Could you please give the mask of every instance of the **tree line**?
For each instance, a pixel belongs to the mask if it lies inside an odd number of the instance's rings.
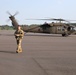
[[[0,30],[15,30],[13,26],[7,25],[0,25]],[[30,25],[21,25],[22,28],[27,28],[25,29],[36,27],[34,26],[38,26],[38,24],[32,24]],[[70,24],[76,26],[76,23],[72,23]]]
[[[0,25],[0,30],[14,30],[16,29],[12,26],[8,25]],[[39,26],[37,24],[33,24],[31,25],[19,25],[23,28],[27,28],[25,29],[31,28],[35,26]]]

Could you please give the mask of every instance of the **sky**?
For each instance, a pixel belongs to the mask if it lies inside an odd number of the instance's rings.
[[[46,21],[29,20],[25,20],[27,19],[34,18],[32,19],[36,18],[34,19],[45,18],[61,18],[71,20],[76,20],[76,8],[75,10],[76,6],[76,0],[0,0],[0,25],[6,25],[4,24],[12,25],[11,22],[12,21],[8,21],[7,23],[7,19],[8,20],[10,15],[8,14],[7,13],[8,10],[12,16],[13,15],[17,12],[20,12],[14,17],[16,18],[18,23],[21,24],[29,24],[27,25],[34,24],[42,24]],[[50,22],[49,20],[48,22]]]

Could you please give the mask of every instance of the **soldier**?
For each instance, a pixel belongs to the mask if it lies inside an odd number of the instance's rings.
[[[17,44],[17,48],[16,53],[18,53],[22,52],[21,44],[23,36],[24,36],[24,32],[19,25],[18,27],[14,34],[16,39]]]

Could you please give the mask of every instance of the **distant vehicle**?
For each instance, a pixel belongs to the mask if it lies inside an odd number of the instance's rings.
[[[61,19],[56,19],[52,18],[54,19],[35,19],[36,20],[52,20],[59,21],[58,23],[53,23],[55,22],[50,23],[46,23],[46,21],[44,24],[37,26],[34,27],[29,29],[24,28],[22,29],[26,32],[29,32],[42,33],[57,34],[61,34],[63,36],[67,36],[73,33],[75,30],[76,29],[75,26],[74,26],[69,23],[62,23],[61,21],[65,21],[67,20]],[[15,13],[14,15],[11,15],[8,11],[8,14],[11,16],[9,17],[12,22],[12,24],[15,28],[16,30],[18,26],[19,25],[15,18],[15,14],[16,15],[19,13]],[[30,18],[30,20],[31,20],[31,19]],[[68,22],[69,21],[67,21],[67,22]],[[33,20],[34,20],[34,19],[33,19]]]

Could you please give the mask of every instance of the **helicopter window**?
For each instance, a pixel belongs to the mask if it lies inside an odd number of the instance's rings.
[[[61,31],[61,29],[62,28],[58,27],[58,31]]]
[[[73,29],[69,26],[67,29],[69,31]]]
[[[56,28],[59,30],[57,31],[64,31],[64,29],[65,28],[61,27]]]

